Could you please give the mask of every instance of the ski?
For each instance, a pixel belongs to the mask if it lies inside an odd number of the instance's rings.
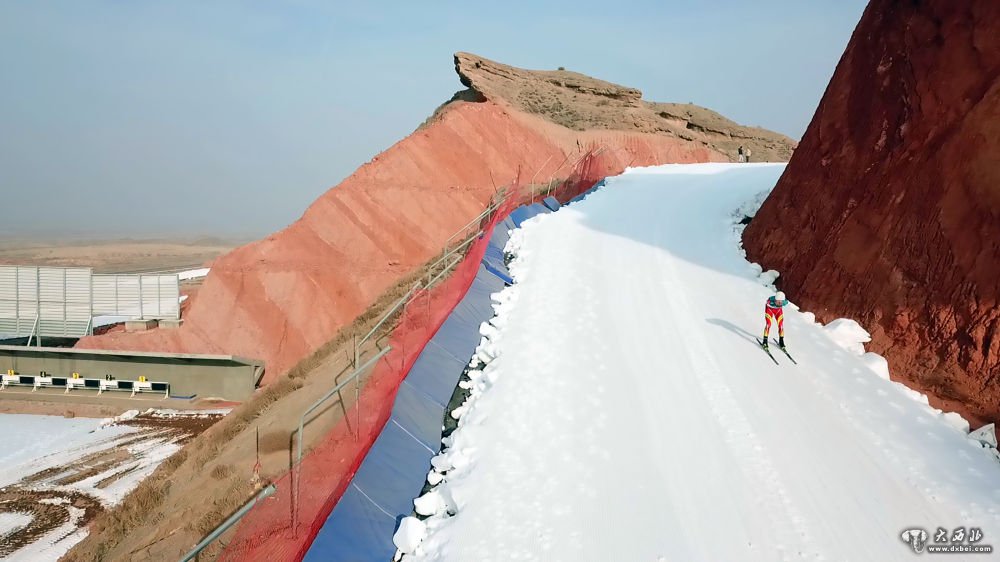
[[[775,357],[773,356],[768,348],[764,346],[764,342],[762,340],[755,338],[760,348],[771,358],[773,362],[777,365],[779,364]]]
[[[793,357],[787,352],[787,350],[779,345],[779,349],[792,361],[792,363],[797,365],[797,363]],[[772,340],[776,342],[774,343],[777,344],[777,340]]]

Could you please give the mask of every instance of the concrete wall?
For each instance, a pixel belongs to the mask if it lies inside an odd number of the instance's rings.
[[[69,377],[76,371],[82,378],[103,380],[109,374],[120,380],[138,380],[141,375],[153,382],[165,382],[170,384],[170,394],[178,396],[196,395],[200,398],[212,397],[238,401],[246,400],[253,392],[263,372],[263,364],[258,361],[232,356],[135,352],[98,350],[82,350],[59,348],[38,348],[14,346],[0,346],[0,373],[12,369],[22,376],[37,376],[42,370],[54,377]]]

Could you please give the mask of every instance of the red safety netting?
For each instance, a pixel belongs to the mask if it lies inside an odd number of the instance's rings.
[[[218,559],[222,561],[299,561],[304,557],[315,537],[345,490],[390,416],[397,390],[423,349],[465,294],[476,276],[494,225],[505,217],[518,205],[538,198],[537,193],[515,186],[492,214],[485,218],[482,225],[483,235],[471,245],[462,261],[449,276],[430,290],[420,290],[405,307],[390,339],[391,351],[378,361],[365,382],[358,401],[348,411],[346,416],[304,457],[300,465],[274,480],[277,490],[273,496],[257,504],[242,520]],[[589,189],[609,171],[600,158],[600,150],[591,150],[579,159],[569,177],[548,193],[563,202]]]
[[[589,189],[602,179],[619,171],[615,169],[615,164],[610,154],[602,148],[592,148],[583,155],[575,164],[568,178],[561,182],[553,188],[542,193],[534,192],[531,198],[532,203],[545,196],[552,196],[561,203],[566,202]]]

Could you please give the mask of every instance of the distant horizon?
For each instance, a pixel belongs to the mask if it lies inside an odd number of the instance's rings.
[[[0,121],[7,134],[0,136],[0,181],[10,213],[0,228],[0,238],[117,240],[215,237],[253,240],[290,225],[319,196],[410,133],[462,87],[451,63],[452,53],[463,50],[523,69],[565,69],[641,90],[646,101],[691,103],[711,109],[742,125],[762,127],[800,140],[866,3],[862,1],[802,3],[774,0],[748,4],[727,0],[712,6],[634,0],[610,6],[589,0],[574,3],[570,9],[515,1],[503,11],[449,2],[431,8],[403,3],[386,6],[335,6],[304,0],[280,6],[246,6],[230,0],[209,4],[125,5],[104,0],[86,4],[44,0],[0,6],[0,67],[5,68],[5,88],[0,89]]]

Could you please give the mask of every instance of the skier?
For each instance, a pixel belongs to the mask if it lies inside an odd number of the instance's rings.
[[[783,309],[788,303],[783,292],[779,291],[773,296],[768,298],[765,304],[765,326],[763,336],[763,349],[768,350],[768,336],[772,318],[777,326],[779,334],[779,347],[783,350],[785,349],[783,323]]]

